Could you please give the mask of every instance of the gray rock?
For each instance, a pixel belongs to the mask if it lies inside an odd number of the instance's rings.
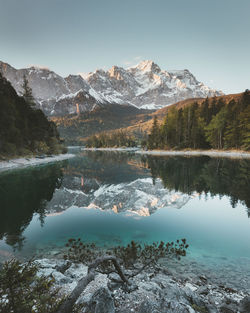
[[[84,304],[89,303],[89,302],[93,295],[94,294],[101,288],[107,288],[108,280],[107,275],[103,274],[97,274],[94,280],[90,282],[80,296],[77,302],[81,304],[84,303]]]
[[[183,288],[184,293],[185,291],[185,296],[187,300],[188,298],[189,303],[194,304],[198,307],[205,308],[206,308],[206,304],[200,295],[194,292],[189,288],[185,287],[186,288]]]
[[[207,286],[200,286],[202,287],[198,288],[197,293],[201,295],[208,295],[209,294],[209,290]]]
[[[94,293],[86,308],[85,312],[98,313],[115,313],[115,308],[113,299],[108,289],[106,288],[100,288]]]
[[[65,275],[74,279],[78,280],[87,275],[88,269],[88,267],[82,264],[75,264],[73,263],[64,273]]]
[[[247,297],[243,298],[243,301],[242,299],[239,305],[239,312],[242,313],[249,313],[250,311],[250,296],[245,296]]]
[[[220,307],[220,313],[234,313],[237,311],[233,310],[227,306],[225,305],[224,305]]]
[[[72,263],[68,261],[60,265],[56,265],[55,269],[59,272],[62,272],[60,273],[64,274],[66,270],[70,267]]]
[[[168,301],[170,302],[165,302],[164,306],[162,306],[162,308],[161,313],[195,313],[195,311],[190,305],[182,303],[180,303],[176,301]]]
[[[139,308],[139,309],[138,313],[161,313],[161,311],[159,309],[159,305],[154,302],[149,300],[146,300],[142,302]]]

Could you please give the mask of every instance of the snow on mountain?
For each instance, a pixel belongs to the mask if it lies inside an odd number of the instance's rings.
[[[196,196],[195,194],[191,195],[186,195],[180,192],[171,191],[165,188],[159,178],[155,179],[155,184],[152,184],[152,178],[140,178],[130,182],[126,182],[118,184],[111,184],[96,185],[95,188],[88,193],[84,193],[82,190],[66,188],[65,185],[59,189],[56,189],[52,199],[46,206],[48,212],[50,213],[63,211],[71,206],[84,207],[89,209],[110,210],[116,213],[122,213],[136,217],[142,216],[143,217],[149,216],[158,210],[167,208],[176,209],[180,209],[191,199]]]
[[[84,74],[84,79],[81,75],[70,75],[64,78],[46,68],[41,68],[33,67],[17,70],[6,63],[0,62],[0,72],[8,79],[19,94],[22,93],[23,76],[26,75],[34,96],[39,107],[48,115],[64,115],[71,114],[93,110],[96,106],[103,105],[110,103],[114,104],[129,104],[139,108],[150,109],[157,109],[176,102],[189,98],[217,96],[223,93],[212,89],[197,80],[187,69],[181,70],[169,71],[161,70],[159,66],[152,61],[147,60],[141,62],[136,66],[126,69],[114,65],[110,70],[106,71],[99,69],[88,74]]]
[[[126,69],[120,67],[114,66],[108,71],[98,70],[86,76],[86,79],[93,88],[106,97],[113,97],[113,100],[118,103],[126,103],[134,105],[141,108],[157,109],[184,99],[191,98],[223,95],[223,93],[210,88],[206,86],[202,83],[196,80],[193,74],[187,70],[169,71],[161,70],[159,66],[152,61],[149,60],[140,62],[137,66]]]
[[[62,115],[73,114],[81,112],[89,111],[101,104],[109,103],[101,94],[96,93],[90,85],[79,75],[70,75],[65,78],[62,77],[50,70],[45,68],[41,69],[41,68],[32,67],[18,70],[6,63],[0,62],[0,71],[11,83],[17,92],[17,93],[21,95],[23,91],[22,85],[24,75],[27,77],[29,84],[32,89],[33,95],[37,103],[37,106],[41,108],[47,115]]]

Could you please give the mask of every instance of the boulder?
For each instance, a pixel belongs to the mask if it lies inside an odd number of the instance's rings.
[[[96,291],[95,292],[87,305],[85,312],[98,313],[115,313],[115,308],[113,299],[108,289],[102,287]]]
[[[242,313],[249,313],[250,311],[250,296],[245,296],[247,297],[243,298],[239,304],[239,312]]]

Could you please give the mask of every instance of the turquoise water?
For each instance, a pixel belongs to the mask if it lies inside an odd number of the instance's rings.
[[[126,244],[132,240],[141,242],[170,241],[185,237],[190,245],[186,260],[192,261],[193,267],[221,272],[222,267],[224,279],[227,267],[228,282],[236,280],[232,273],[232,267],[239,280],[237,287],[245,280],[244,287],[249,288],[247,276],[250,268],[250,223],[248,206],[250,194],[249,186],[250,164],[247,160],[233,161],[224,159],[167,157],[142,157],[128,153],[102,152],[78,152],[76,157],[66,162],[0,174],[0,255],[4,258],[16,255],[21,257],[40,256],[60,250],[69,238],[77,237],[94,242],[101,246],[113,246],[119,244]]]

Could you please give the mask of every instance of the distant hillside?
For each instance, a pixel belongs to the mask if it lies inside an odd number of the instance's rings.
[[[220,97],[207,98],[202,100],[182,103],[169,107],[165,112],[165,116],[160,125],[156,114],[148,137],[145,143],[148,149],[230,149],[237,149],[250,150],[250,91],[246,89],[245,93]]]
[[[85,141],[89,136],[100,133],[104,131],[111,131],[119,129],[128,127],[131,125],[138,125],[152,119],[152,110],[141,110],[135,107],[115,104],[110,104],[86,113],[81,114],[78,116],[74,115],[65,117],[55,117],[51,118],[57,126],[61,136],[65,139],[67,143],[72,144],[76,143],[80,141]]]
[[[142,139],[142,135],[146,133],[148,134],[149,133],[151,129],[153,124],[153,120],[156,115],[157,118],[159,123],[162,123],[167,113],[171,108],[175,107],[178,109],[183,108],[192,104],[196,101],[199,105],[206,99],[202,98],[190,98],[192,99],[188,99],[180,101],[176,103],[155,111],[154,111],[148,115],[149,118],[145,121],[140,120],[138,123],[129,125],[128,127],[124,127],[120,129],[129,135],[133,135],[137,138],[138,138]],[[230,102],[232,100],[238,101],[243,94],[244,93],[239,93],[237,94],[232,94],[215,97],[213,97],[207,98],[210,104],[211,104],[214,99],[222,99],[226,104]]]
[[[233,149],[250,150],[250,91],[246,90],[244,93],[237,95],[232,95],[225,97],[216,97],[195,101],[186,101],[173,105],[166,109],[155,112],[150,115],[155,119],[146,122],[130,126],[122,130],[102,133],[97,136],[91,136],[87,141],[87,147],[93,147],[128,146],[139,144],[146,147],[150,150],[156,149],[173,150],[185,149]],[[140,135],[145,134],[146,131],[147,136],[142,137],[143,140],[138,140]]]
[[[98,134],[104,131],[108,133],[118,129],[123,131],[129,135],[133,135],[137,138],[142,139],[145,135],[149,133],[152,127],[154,117],[157,116],[159,123],[162,123],[166,115],[167,111],[174,107],[178,108],[183,108],[196,102],[200,105],[205,99],[203,98],[193,98],[184,100],[155,111],[141,110],[131,106],[109,105],[101,108],[97,108],[93,111],[77,116],[76,115],[68,117],[58,118],[51,118],[56,124],[61,135],[68,143],[75,143],[80,141],[85,142],[91,135]],[[222,99],[226,104],[233,100],[238,101],[243,93],[233,94],[207,98],[210,104],[215,99]]]
[[[32,154],[49,153],[60,153],[66,149],[60,144],[59,135],[55,125],[52,121],[48,121],[42,110],[32,108],[25,100],[23,97],[18,96],[16,92],[9,82],[0,75],[0,157],[7,157],[22,156]]]

